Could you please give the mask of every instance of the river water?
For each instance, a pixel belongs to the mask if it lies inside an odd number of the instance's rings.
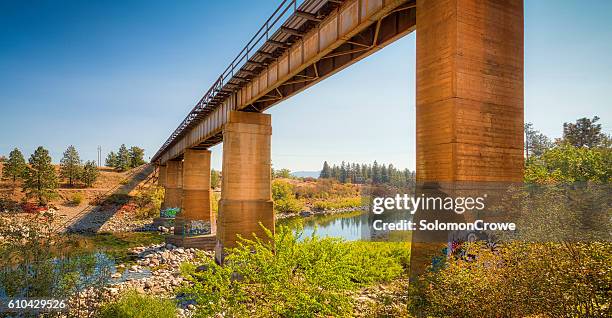
[[[302,233],[302,237],[308,237],[314,233],[318,236],[323,237],[335,237],[350,241],[363,240],[367,241],[376,240],[384,240],[405,241],[410,239],[410,232],[404,232],[394,233],[392,237],[389,237],[389,233],[382,233],[373,229],[372,224],[374,216],[366,211],[356,211],[354,212],[341,213],[330,215],[317,215],[305,218],[299,217],[277,221],[277,226],[286,226]],[[397,214],[396,216],[385,216],[386,219],[391,219],[406,218]],[[374,218],[381,218],[379,215]]]

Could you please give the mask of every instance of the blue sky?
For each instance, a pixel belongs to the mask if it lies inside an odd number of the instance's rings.
[[[152,155],[261,24],[273,11],[281,0],[237,1],[14,1],[0,0],[0,154],[7,155],[13,147],[19,147],[28,157],[39,144],[48,148],[56,162],[69,144],[75,145],[85,160],[96,159],[96,146],[101,145],[104,155],[121,144],[138,145],[146,149],[147,157]],[[364,60],[269,110],[273,117],[272,159],[274,167],[295,170],[318,170],[323,161],[384,162],[413,169],[415,165],[415,36],[414,32]],[[612,1],[550,1],[538,0],[525,3],[525,118],[550,137],[559,137],[562,123],[581,117],[599,115],[607,133],[612,133]],[[213,147],[213,167],[221,167],[221,146]]]

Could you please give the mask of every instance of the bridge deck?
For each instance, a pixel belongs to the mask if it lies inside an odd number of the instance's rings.
[[[285,0],[243,49],[153,157],[152,161],[162,164],[169,160],[180,158],[187,148],[207,148],[222,141],[222,130],[231,110],[261,112],[365,57],[414,30],[416,23],[415,1],[399,0],[305,0],[298,6],[296,0]]]

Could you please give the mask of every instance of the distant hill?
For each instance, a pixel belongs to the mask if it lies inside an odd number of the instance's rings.
[[[301,177],[299,178],[307,177],[318,178],[320,174],[320,171],[297,171],[290,173],[295,177]]]

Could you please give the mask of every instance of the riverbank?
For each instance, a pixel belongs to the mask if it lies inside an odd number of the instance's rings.
[[[362,206],[342,208],[325,210],[304,210],[299,212],[293,213],[276,213],[276,219],[278,220],[289,219],[298,217],[307,218],[315,216],[328,216],[345,213],[359,211],[363,211],[368,209],[368,205]]]

